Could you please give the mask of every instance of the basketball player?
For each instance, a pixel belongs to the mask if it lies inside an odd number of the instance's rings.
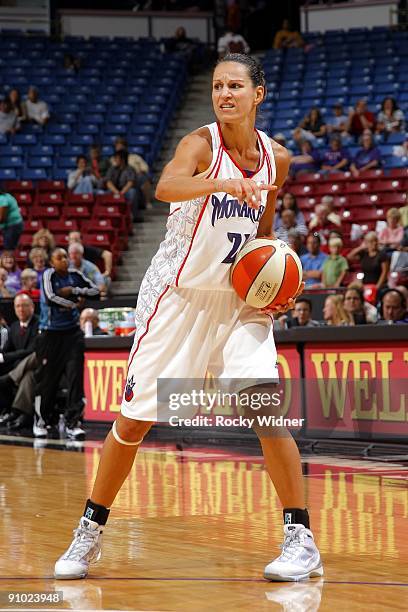
[[[256,111],[266,95],[264,74],[259,64],[252,58],[239,54],[228,54],[217,64],[213,77],[212,99],[217,122],[200,128],[184,137],[178,145],[174,157],[164,170],[157,187],[156,198],[171,203],[166,236],[146,273],[139,292],[136,313],[136,333],[128,364],[128,376],[120,413],[105,441],[94,486],[71,545],[55,564],[55,577],[61,579],[84,578],[91,564],[101,557],[101,537],[113,502],[131,468],[142,440],[157,418],[157,380],[184,378],[204,379],[207,368],[218,378],[243,379],[264,380],[274,381],[278,378],[271,316],[248,306],[239,299],[229,283],[230,264],[248,236],[272,236],[277,188],[284,183],[288,170],[289,157],[285,149],[255,129]],[[281,555],[265,568],[265,577],[270,580],[295,581],[323,574],[321,560],[309,527],[309,518],[305,503],[299,452],[291,436],[266,436],[258,433],[267,469],[283,506],[285,538]],[[275,309],[285,311],[294,306],[294,300]]]

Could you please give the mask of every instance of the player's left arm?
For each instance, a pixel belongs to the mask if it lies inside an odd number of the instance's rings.
[[[259,222],[257,237],[266,237],[275,238],[273,231],[273,226],[276,206],[276,202],[278,195],[278,190],[268,192],[267,203],[265,209]],[[287,177],[290,163],[290,156],[286,148],[271,140],[275,160],[276,170],[276,177],[275,184],[280,188],[282,187]]]

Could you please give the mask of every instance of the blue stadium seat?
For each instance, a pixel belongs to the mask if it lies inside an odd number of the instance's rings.
[[[53,165],[52,160],[50,157],[44,156],[30,156],[28,159],[28,167],[31,168],[41,169],[42,168],[51,168]]]
[[[17,179],[17,175],[15,169],[7,168],[0,168],[0,181],[11,180],[15,180]]]
[[[8,157],[13,156],[22,156],[23,154],[23,148],[19,145],[0,145],[0,156],[4,156]]]
[[[28,168],[23,170],[21,174],[21,178],[24,180],[32,180],[34,181],[47,179],[48,178],[46,170],[42,168]]]
[[[23,165],[23,161],[22,157],[18,156],[10,156],[8,157],[0,157],[0,168],[22,168],[24,164]]]

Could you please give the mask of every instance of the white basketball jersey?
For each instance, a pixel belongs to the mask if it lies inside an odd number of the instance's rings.
[[[261,204],[258,210],[249,208],[245,201],[242,205],[231,195],[221,192],[193,200],[175,203],[171,203],[165,239],[161,244],[146,274],[146,280],[160,279],[163,284],[187,288],[232,291],[229,279],[230,268],[238,251],[249,237],[255,237],[260,217],[265,209],[268,192],[262,191]],[[207,126],[211,134],[213,155],[211,165],[206,176],[210,178],[230,179],[248,177],[247,173],[236,164],[224,146],[220,127],[216,122]],[[270,140],[264,132],[257,131],[260,156],[258,170],[250,177],[258,182],[272,184],[276,181],[276,170],[274,156]]]

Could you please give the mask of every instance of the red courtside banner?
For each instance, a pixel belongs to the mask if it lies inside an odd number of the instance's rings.
[[[85,419],[89,421],[103,421],[112,422],[120,411],[120,406],[126,378],[129,351],[107,350],[90,350],[85,353],[85,362],[84,381],[86,402],[85,413]],[[299,391],[300,369],[300,360],[296,345],[283,345],[278,347],[278,366],[284,390],[283,401],[283,414],[289,418],[301,418],[301,400]]]
[[[388,440],[408,438],[408,348],[405,342],[375,343],[362,343],[357,344],[333,343],[306,345],[304,352],[306,408],[306,437],[344,438]]]

